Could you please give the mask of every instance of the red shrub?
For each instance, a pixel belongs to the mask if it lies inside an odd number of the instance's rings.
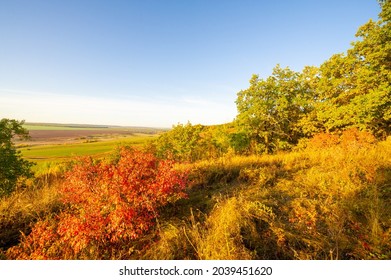
[[[39,224],[40,229],[34,230],[21,245],[19,249],[9,250],[15,253],[12,257],[33,258],[103,258],[104,253],[122,246],[128,241],[139,238],[149,230],[158,214],[158,208],[170,202],[185,196],[184,192],[187,176],[173,169],[173,162],[166,160],[157,160],[153,155],[129,149],[121,149],[117,164],[109,164],[102,162],[95,163],[89,158],[81,159],[65,177],[65,181],[61,190],[63,202],[69,205],[69,209],[56,217],[55,227],[44,224]],[[21,254],[21,248],[28,249],[30,254]],[[42,234],[42,227],[47,229],[51,234]],[[46,242],[47,236],[53,239],[52,243]],[[42,254],[37,256],[37,250]],[[40,241],[45,238],[45,242]]]

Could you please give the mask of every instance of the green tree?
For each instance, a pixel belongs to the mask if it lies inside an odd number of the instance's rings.
[[[301,137],[308,137],[320,132],[338,133],[345,129],[356,128],[369,131],[379,138],[386,138],[391,132],[391,1],[379,1],[382,9],[377,22],[371,20],[359,28],[357,34],[358,40],[352,43],[352,47],[345,53],[336,54],[326,61],[319,67],[305,67],[301,73],[293,72],[289,68],[283,69],[277,65],[271,76],[266,79],[260,79],[256,74],[251,78],[249,88],[238,93],[237,101],[238,115],[236,121],[238,125],[238,131],[245,134],[249,140],[250,149],[254,152],[270,152],[296,144]]]
[[[169,131],[163,134],[152,144],[153,146],[148,148],[149,151],[153,151],[159,158],[172,158],[181,161],[189,161],[193,162],[199,160],[213,158],[217,158],[232,151],[242,153],[246,151],[247,145],[244,140],[240,138],[241,134],[236,134],[236,129],[233,123],[218,125],[205,126],[198,124],[193,126],[190,122],[185,125],[181,124],[176,125]]]
[[[268,153],[280,149],[285,149],[296,143],[303,134],[298,121],[312,109],[308,100],[312,99],[312,92],[309,86],[310,85],[303,75],[288,68],[283,69],[278,64],[273,70],[273,74],[266,79],[260,79],[258,75],[253,75],[250,81],[250,88],[240,91],[236,101],[238,113],[236,120],[238,127],[238,131],[247,134],[250,141],[250,145],[253,152]]]
[[[176,125],[169,131],[161,135],[157,140],[155,144],[156,146],[156,153],[158,157],[163,158],[171,157],[176,160],[194,161],[198,159],[202,158],[205,152],[204,142],[201,134],[204,130],[204,126],[200,125],[192,125],[190,122],[185,125],[181,124]]]
[[[319,101],[316,105],[316,116],[313,120],[324,125],[322,130],[332,132],[354,127],[371,131],[380,138],[390,134],[391,130],[391,27],[390,23],[391,15],[391,1],[382,1],[382,9],[377,22],[371,20],[359,28],[356,35],[359,39],[352,43],[352,47],[346,53],[334,55],[320,66],[320,78],[317,87],[317,91],[320,97]]]
[[[32,176],[31,167],[34,164],[23,159],[22,159],[20,151],[16,150],[13,140],[17,137],[24,139],[28,139],[28,131],[22,126],[24,122],[10,119],[0,119],[0,197],[10,194],[15,189],[17,185],[23,183],[24,179]]]

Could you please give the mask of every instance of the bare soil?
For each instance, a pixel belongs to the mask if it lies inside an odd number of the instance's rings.
[[[115,138],[128,136],[135,135],[135,133],[131,131],[127,130],[116,130],[112,129],[108,130],[96,129],[98,130],[30,130],[29,134],[31,138],[27,141],[19,142],[19,144],[30,145],[55,144],[71,143],[75,143],[96,140],[106,140]]]

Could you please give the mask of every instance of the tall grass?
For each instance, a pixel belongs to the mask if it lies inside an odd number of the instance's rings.
[[[49,184],[44,178],[40,178],[23,190],[19,190],[8,197],[3,197],[0,201],[0,229],[0,248],[6,249],[19,243],[22,237],[29,234],[35,222],[46,218],[49,216],[54,215],[61,210],[62,205],[59,201],[57,190],[57,182],[52,179]]]
[[[163,252],[170,252],[166,258],[221,259],[391,259],[391,170],[391,140],[378,143],[355,142],[350,139],[349,144],[342,142],[324,147],[309,145],[305,150],[271,156],[234,157],[208,161],[202,161],[191,165],[194,193],[205,192],[204,202],[212,205],[203,211],[194,211],[188,204],[187,217],[179,221],[171,220],[170,227],[166,228],[160,240],[150,247],[146,255],[150,258],[165,258]],[[173,248],[183,254],[177,254],[169,248]],[[225,184],[228,190],[220,189]],[[216,188],[220,194],[215,193]]]

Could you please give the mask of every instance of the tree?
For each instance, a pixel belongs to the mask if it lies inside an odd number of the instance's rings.
[[[23,183],[24,179],[32,176],[31,167],[34,164],[23,159],[22,159],[20,151],[18,151],[12,141],[17,137],[21,139],[25,139],[29,138],[28,131],[23,127],[24,121],[19,121],[11,119],[6,119],[4,118],[0,120],[0,197],[10,194],[15,189],[17,185]]]
[[[200,159],[205,152],[204,142],[201,136],[201,134],[204,130],[205,127],[201,125],[192,125],[189,121],[186,125],[180,124],[176,125],[169,131],[163,134],[157,139],[156,144],[156,152],[159,157],[162,158],[172,157],[173,159],[183,161],[194,161]]]
[[[382,9],[377,22],[371,20],[359,28],[356,36],[360,39],[352,43],[352,48],[345,53],[335,55],[320,66],[320,77],[317,88],[320,98],[316,106],[316,121],[323,124],[323,130],[327,132],[338,131],[354,127],[370,131],[380,138],[390,134],[391,130],[391,18],[391,1],[381,1]]]
[[[355,128],[368,131],[381,139],[391,134],[391,1],[380,1],[382,10],[379,16],[379,20],[375,22],[371,20],[359,28],[356,36],[359,38],[346,53],[336,54],[322,64],[319,68],[306,66],[302,72],[294,72],[288,68],[282,69],[278,64],[274,69],[272,75],[266,79],[261,79],[255,74],[251,79],[249,88],[238,93],[237,103],[238,115],[236,121],[238,125],[238,131],[245,133],[250,141],[250,149],[254,152],[270,152],[296,144],[301,137],[309,137],[315,134],[324,132],[339,133],[346,129]]]
[[[238,130],[245,132],[252,143],[254,152],[272,152],[278,149],[283,149],[297,142],[302,135],[298,122],[306,114],[310,107],[307,101],[312,93],[302,74],[293,71],[288,68],[283,69],[278,64],[273,70],[272,75],[265,80],[260,78],[255,74],[251,79],[249,88],[238,93],[238,97],[236,101],[238,113],[236,120],[238,126]]]

